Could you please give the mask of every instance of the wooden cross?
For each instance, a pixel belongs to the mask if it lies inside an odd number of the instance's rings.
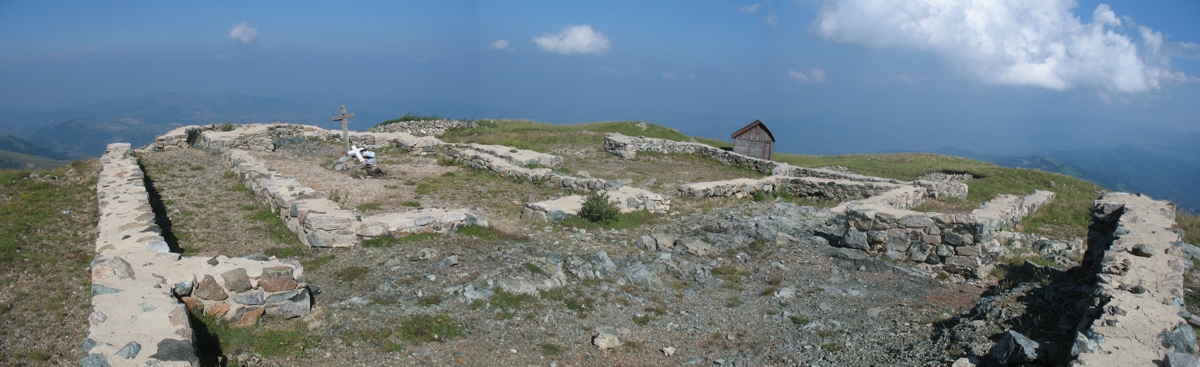
[[[348,121],[349,117],[352,117],[356,114],[352,113],[347,114],[344,104],[340,108],[341,115],[333,117],[333,121],[342,121],[343,133],[342,135],[344,143],[344,148],[348,151],[350,150],[350,146],[348,138]]]

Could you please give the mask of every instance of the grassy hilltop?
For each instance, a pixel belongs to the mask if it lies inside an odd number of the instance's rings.
[[[10,326],[0,328],[0,358],[18,364],[72,364],[77,361],[88,310],[88,264],[94,249],[97,208],[95,186],[100,163],[94,160],[72,162],[51,170],[0,170],[0,321]],[[555,125],[524,121],[476,121],[478,127],[451,130],[440,138],[445,141],[506,145],[564,156],[566,162],[560,170],[576,174],[589,171],[591,176],[608,179],[631,178],[636,184],[661,193],[673,192],[675,182],[762,176],[759,172],[718,164],[701,157],[650,153],[640,154],[637,160],[624,161],[601,150],[604,133],[612,132],[729,147],[730,142],[689,137],[665,126],[649,125],[643,131],[636,122],[602,122],[572,125]],[[776,160],[801,167],[844,166],[856,173],[911,181],[928,172],[970,173],[977,178],[966,182],[971,192],[965,200],[932,201],[917,209],[933,211],[968,211],[997,194],[1028,194],[1037,189],[1057,192],[1057,200],[1025,219],[1021,230],[1056,237],[1085,235],[1092,201],[1103,193],[1105,188],[1063,175],[1033,170],[1008,168],[969,159],[928,154],[883,154],[828,156],[806,156],[777,153]],[[222,200],[236,203],[230,208],[219,208],[204,195],[186,199],[208,205],[165,203],[178,209],[171,213],[182,241],[202,245],[206,242],[188,236],[223,233],[237,220],[200,220],[193,212],[209,211],[212,218],[244,218],[258,247],[296,248],[280,257],[296,257],[318,283],[351,285],[369,269],[356,262],[353,252],[319,252],[301,248],[286,232],[276,241],[271,232],[279,223],[268,210],[252,200]],[[547,188],[500,178],[492,173],[468,170],[406,182],[418,192],[455,198],[460,204],[479,205],[494,215],[510,215],[531,191],[543,198],[558,193]],[[162,157],[144,161],[148,174],[170,198],[182,199],[184,176],[208,180],[231,196],[249,195],[217,165],[173,164]],[[221,329],[223,345],[249,348],[269,356],[267,347],[254,347],[256,340],[277,341],[245,330],[235,339],[233,331]],[[1177,220],[1189,243],[1200,243],[1200,220],[1194,214],[1180,213]],[[265,335],[304,334],[304,328],[295,323],[283,323],[254,332]],[[485,197],[476,185],[494,185],[496,192],[511,191],[513,197]],[[207,241],[228,242],[225,237],[213,236]],[[417,159],[383,156],[383,160]],[[411,282],[420,277],[414,275],[402,279]],[[488,236],[466,233],[485,241]],[[245,252],[262,250],[248,247]]]

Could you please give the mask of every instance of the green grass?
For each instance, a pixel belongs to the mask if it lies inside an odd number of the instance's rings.
[[[313,271],[321,267],[329,262],[334,259],[337,255],[331,254],[330,255],[322,256],[315,258],[301,261],[305,271]]]
[[[574,144],[598,146],[603,142],[604,133],[616,132],[631,136],[644,136],[679,141],[690,141],[690,138],[675,130],[664,126],[649,124],[647,130],[641,130],[634,121],[626,122],[602,122],[568,125],[555,125],[523,120],[493,120],[485,121],[475,120],[479,127],[452,129],[441,137],[444,141],[458,143],[474,142],[473,143],[502,145],[548,153],[550,147],[562,144]],[[596,134],[587,134],[583,132],[592,132]]]
[[[471,225],[460,228],[455,233],[476,237],[483,240],[496,240],[519,241],[530,241],[531,237],[520,235],[510,234],[494,228],[475,225]]]
[[[304,322],[298,321],[281,321],[287,323],[282,327],[273,327],[261,326],[246,328],[231,328],[228,323],[219,317],[207,316],[202,313],[191,313],[190,318],[202,324],[207,335],[201,336],[198,343],[202,352],[213,352],[217,345],[223,351],[246,350],[269,357],[293,355],[304,356],[304,351],[315,346],[318,336],[310,334]],[[217,343],[213,345],[208,343]]]
[[[913,181],[923,174],[936,171],[967,172],[979,178],[967,182],[969,190],[965,203],[973,206],[991,199],[998,194],[1028,195],[1037,190],[1054,191],[1057,195],[1055,200],[1023,220],[1024,231],[1031,232],[1045,226],[1064,230],[1064,235],[1085,236],[1090,215],[1089,210],[1102,188],[1094,184],[1061,174],[1025,169],[1008,168],[964,158],[925,154],[888,154],[821,156],[805,156],[782,153],[776,153],[775,160],[798,166],[815,167],[830,165],[844,166],[859,174]]]
[[[542,269],[531,263],[526,262],[521,265],[531,273],[531,274],[536,275],[540,275],[544,277],[549,277],[549,275],[544,271]]]
[[[402,203],[400,204],[408,207],[412,207],[416,208],[421,207],[421,203],[417,201],[406,201]]]
[[[365,203],[358,206],[355,208],[359,211],[376,211],[381,209],[381,204],[377,202],[372,202],[370,203]]]
[[[653,224],[659,221],[660,216],[645,210],[618,214],[616,220],[604,223],[593,222],[578,216],[571,216],[563,220],[561,225],[579,228],[596,228],[631,229]]]
[[[376,125],[377,126],[381,126],[399,122],[420,121],[444,120],[445,118],[434,115],[421,115],[417,113],[408,112],[404,115],[398,118],[386,120]]]
[[[430,316],[422,315],[416,315],[408,318],[402,321],[399,331],[400,337],[405,340],[416,343],[448,340],[452,340],[462,335],[458,326],[451,317],[444,315],[434,315]]]
[[[1181,211],[1177,213],[1176,220],[1179,228],[1185,231],[1183,242],[1195,245],[1200,245],[1200,216],[1197,216],[1196,213],[1188,211]]]
[[[556,344],[550,343],[544,343],[539,346],[539,348],[544,355],[551,356],[557,356],[563,352],[563,347]]]
[[[400,244],[410,243],[438,238],[442,235],[438,233],[421,233],[400,237],[394,237],[387,235],[361,241],[361,245],[364,247],[388,247]]]
[[[367,267],[353,266],[351,267],[343,268],[334,274],[336,278],[344,282],[353,282],[365,278],[369,270]]]

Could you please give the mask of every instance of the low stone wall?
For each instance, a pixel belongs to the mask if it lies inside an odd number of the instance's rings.
[[[447,156],[455,159],[475,169],[491,171],[502,176],[537,183],[563,188],[572,191],[581,191],[614,190],[623,186],[619,183],[596,178],[580,178],[559,173],[547,168],[527,168],[510,161],[470,147],[465,145],[447,146],[443,153]]]
[[[448,130],[456,128],[474,128],[478,126],[475,122],[454,120],[424,120],[420,121],[402,121],[374,127],[368,130],[370,132],[401,132],[420,137],[423,136],[439,136],[443,134]]]
[[[157,225],[140,169],[128,143],[110,144],[101,159],[102,167],[97,184],[99,215],[96,255],[90,267],[93,294],[88,334],[83,343],[84,356],[80,362],[81,366],[127,365],[192,366],[198,363],[194,343],[194,335],[187,313],[187,305],[202,307],[207,304],[235,326],[244,327],[256,325],[258,318],[264,314],[288,318],[308,314],[311,301],[298,263],[261,259],[214,257],[182,257],[170,249]],[[195,299],[192,295],[201,295],[208,300]]]
[[[452,146],[458,149],[469,149],[488,154],[502,159],[516,166],[529,166],[534,165],[549,168],[556,168],[561,167],[563,160],[561,156],[497,145],[485,145],[470,143],[472,144],[453,144]]]
[[[580,195],[571,195],[562,197],[552,198],[541,202],[525,203],[521,216],[521,220],[536,223],[556,223],[571,215],[577,215],[587,197]],[[621,187],[614,190],[607,191],[610,201],[614,202],[622,213],[646,210],[652,213],[661,214],[667,213],[670,207],[670,199],[643,189],[628,187]]]
[[[878,254],[893,260],[919,262],[934,265],[945,265],[949,270],[961,273],[968,273],[983,279],[991,270],[990,261],[1005,251],[997,235],[1020,223],[1021,218],[1031,213],[1055,198],[1052,192],[1041,191],[1022,197],[1003,195],[983,204],[970,214],[954,214],[926,213],[903,210],[889,203],[868,202],[889,196],[904,190],[894,190],[879,196],[873,197],[866,202],[851,202],[836,207],[832,210],[846,213],[846,225],[840,239],[835,245]],[[904,196],[921,197],[921,193],[912,193]],[[909,186],[908,189],[923,189]]]
[[[1192,265],[1184,256],[1180,233],[1175,232],[1175,204],[1165,201],[1157,201],[1147,196],[1124,193],[1109,193],[1095,201],[1088,239],[1088,251],[1082,264],[1096,280],[1088,318],[1080,321],[1072,354],[1078,353],[1076,364],[1091,366],[1136,366],[1145,365],[1190,366],[1196,363],[1195,334],[1185,320],[1189,316],[1184,305],[1183,273]]]
[[[624,159],[630,159],[636,157],[636,152],[645,151],[663,153],[672,153],[695,154],[717,160],[724,163],[753,170],[764,173],[771,173],[779,163],[771,161],[754,158],[700,143],[682,142],[640,136],[632,137],[617,133],[610,133],[605,136],[603,149]]]
[[[864,199],[882,194],[898,188],[902,185],[888,183],[851,181],[830,179],[821,179],[802,177],[770,176],[762,179],[738,179],[722,181],[696,183],[683,185],[677,188],[680,196],[695,198],[722,197],[733,197],[740,198],[750,196],[757,191],[772,194],[781,190],[795,196],[802,197],[822,197],[842,201],[849,200]]]
[[[188,148],[188,140],[190,132],[198,134],[205,131],[211,131],[217,129],[215,125],[189,125],[176,128],[162,135],[157,136],[153,145],[153,149],[159,151],[168,151],[177,149]]]
[[[339,204],[328,199],[328,194],[308,187],[291,177],[284,177],[247,152],[240,150],[226,150],[223,154],[223,164],[238,176],[258,199],[268,203],[271,208],[290,229],[298,235],[302,243],[314,247],[346,247],[354,245],[363,239],[386,235],[401,236],[417,233],[444,233],[469,225],[488,225],[486,216],[479,212],[471,210],[426,209],[400,213],[391,213],[363,218],[351,211],[341,209]]]

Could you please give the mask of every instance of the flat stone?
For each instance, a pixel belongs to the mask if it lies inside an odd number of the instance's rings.
[[[944,263],[947,265],[962,267],[973,267],[976,265],[975,260],[969,257],[961,256],[950,256],[945,259]]]
[[[120,257],[114,257],[114,258],[101,262],[92,267],[92,273],[93,281],[107,279],[135,279],[135,275],[129,263]]]
[[[1200,357],[1192,354],[1177,352],[1171,352],[1166,355],[1164,367],[1200,367]]]
[[[922,228],[927,227],[933,225],[933,220],[927,216],[921,215],[907,215],[897,220],[898,224],[907,228]]]
[[[288,300],[300,292],[297,290],[292,290],[290,291],[271,295],[266,298],[266,303],[273,303],[282,302]]]
[[[230,328],[243,328],[255,326],[258,320],[264,313],[264,308],[261,306],[251,306],[240,308],[237,313],[230,321]]]
[[[997,344],[992,349],[990,353],[993,358],[1002,365],[1028,362],[1032,362],[1040,358],[1044,352],[1040,344],[1013,330],[1008,330]]]
[[[1196,354],[1196,335],[1190,326],[1185,323],[1180,323],[1174,330],[1161,332],[1160,336],[1163,347],[1174,347],[1174,351],[1190,354]]]
[[[202,299],[216,301],[225,300],[228,296],[224,289],[218,284],[213,276],[206,274],[193,293],[197,297]]]
[[[82,358],[79,362],[79,367],[112,367],[108,362],[106,357],[101,354],[89,354]]]
[[[235,294],[232,300],[236,303],[246,305],[262,305],[265,303],[264,292],[255,290],[255,291]]]
[[[1145,244],[1136,244],[1131,248],[1130,253],[1136,256],[1148,258],[1154,256],[1154,251],[1149,245]]]
[[[247,272],[245,268],[237,268],[221,274],[227,289],[233,292],[238,293],[246,292],[252,288]]]
[[[843,235],[840,243],[842,247],[863,250],[869,250],[868,237],[864,234],[853,228],[848,228]]]
[[[139,354],[141,349],[141,345],[135,341],[131,341],[119,350],[116,354],[119,357],[126,359],[132,359]]]
[[[121,292],[121,290],[97,284],[92,284],[92,296],[96,296]]]
[[[618,332],[615,328],[609,327],[597,327],[597,334],[592,341],[593,345],[602,350],[616,348],[622,345]]]
[[[298,284],[294,278],[293,274],[294,270],[293,267],[283,266],[271,267],[264,268],[261,276],[258,281],[258,285],[263,291],[270,292],[288,291],[296,288]]]
[[[157,359],[161,361],[183,361],[191,363],[193,365],[198,365],[199,362],[192,343],[184,340],[168,339],[163,339],[157,344],[156,353],[150,356],[150,358]]]
[[[218,317],[226,314],[230,309],[230,305],[226,302],[217,302],[211,307],[210,307],[204,311],[206,315],[213,317]]]
[[[298,293],[284,301],[267,303],[265,310],[266,314],[276,317],[287,318],[292,318],[307,315],[311,310],[311,302],[309,292],[306,288],[301,288]]]
[[[686,240],[683,244],[687,251],[692,254],[699,256],[706,256],[716,252],[716,250],[712,245],[708,244],[697,238]]]
[[[979,247],[974,245],[966,245],[960,246],[955,248],[955,252],[961,256],[978,257],[982,255],[981,254]]]
[[[190,281],[181,282],[174,284],[173,291],[176,296],[185,297],[191,295],[193,283]]]

